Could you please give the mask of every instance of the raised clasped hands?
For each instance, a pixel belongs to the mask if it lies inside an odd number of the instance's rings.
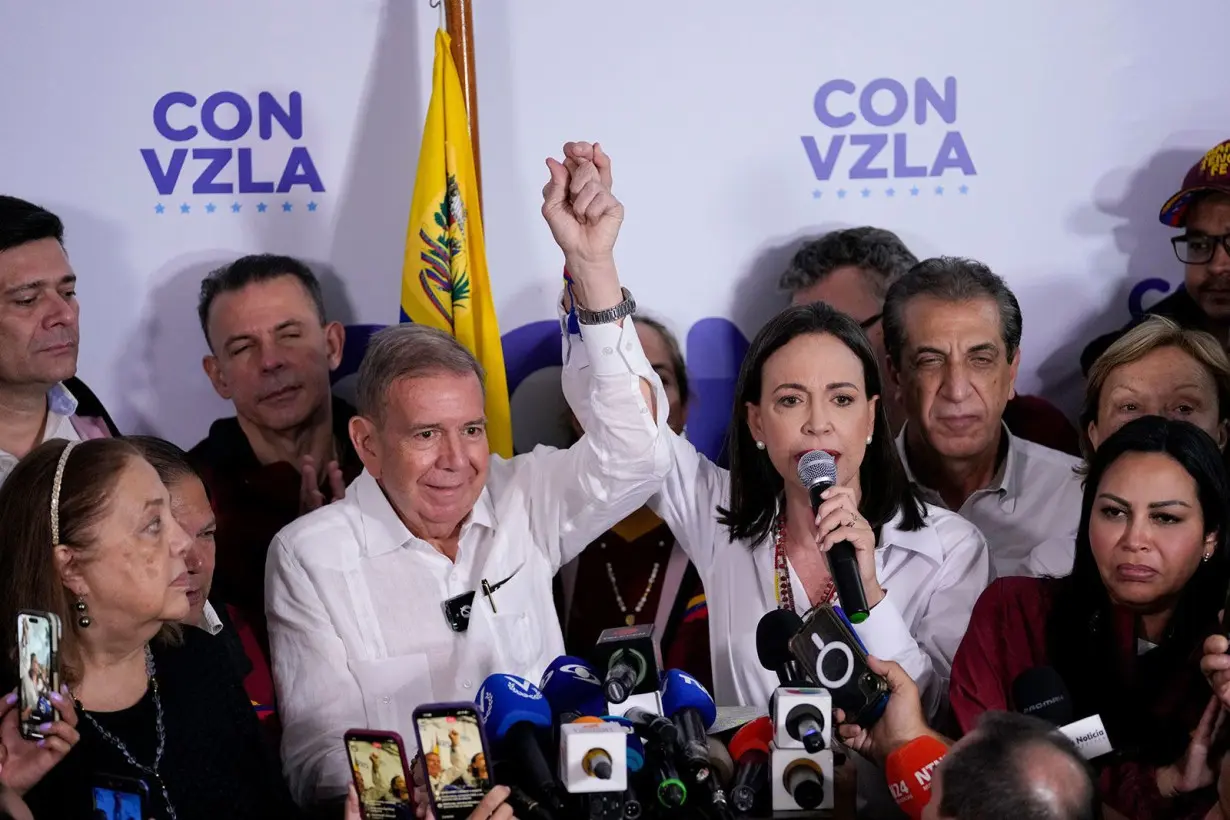
[[[611,161],[598,143],[570,142],[564,145],[563,162],[550,157],[546,161],[551,176],[543,190],[542,212],[557,243],[564,252],[566,263],[574,277],[586,278],[593,269],[613,268],[613,249],[624,215],[623,205],[611,194]]]

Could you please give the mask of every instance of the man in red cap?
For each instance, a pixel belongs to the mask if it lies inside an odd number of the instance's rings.
[[[1183,286],[1151,308],[1149,314],[1169,317],[1184,327],[1208,331],[1230,348],[1230,139],[1212,149],[1188,171],[1180,191],[1169,198],[1160,211],[1160,222],[1185,231],[1171,240],[1176,256],[1185,266],[1185,280]],[[1086,373],[1098,356],[1125,331],[1141,320],[1136,319],[1123,329],[1097,338],[1086,347],[1081,357],[1082,371]]]

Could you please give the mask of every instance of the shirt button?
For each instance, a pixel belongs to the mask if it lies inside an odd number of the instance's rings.
[[[604,355],[612,355],[614,352],[613,348],[609,347],[604,347],[602,351]]]
[[[384,696],[381,701],[385,704],[389,704],[391,701],[391,697],[389,696]]]
[[[463,681],[463,687],[467,689],[473,688],[472,687],[472,681],[468,679],[467,679]]]

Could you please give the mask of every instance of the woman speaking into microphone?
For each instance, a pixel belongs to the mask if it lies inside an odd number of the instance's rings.
[[[930,716],[935,716],[946,692],[950,665],[976,599],[991,580],[985,539],[973,525],[956,515],[922,502],[914,493],[894,445],[883,406],[881,377],[871,346],[857,322],[824,303],[787,308],[759,331],[742,363],[729,435],[730,471],[716,466],[686,440],[665,428],[665,409],[657,414],[673,458],[662,489],[649,504],[675,535],[702,577],[708,603],[715,698],[719,704],[766,706],[779,682],[775,673],[760,666],[755,635],[760,618],[775,607],[802,613],[819,604],[840,602],[825,553],[843,541],[852,545],[869,613],[854,629],[871,654],[899,663],[917,682]],[[827,451],[836,461],[836,482],[823,496],[816,512],[796,469],[801,457],[813,450]],[[565,374],[564,391],[575,414],[585,422],[585,385]],[[601,169],[609,162],[603,155],[595,160]]]

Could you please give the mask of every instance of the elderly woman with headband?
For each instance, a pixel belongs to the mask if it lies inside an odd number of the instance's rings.
[[[1112,343],[1089,368],[1085,397],[1079,420],[1081,451],[1087,463],[1100,444],[1128,422],[1149,414],[1191,423],[1208,433],[1224,453],[1227,440],[1227,427],[1230,416],[1230,361],[1218,340],[1206,332],[1184,328],[1168,318],[1153,315]],[[1052,539],[1039,544],[1028,558],[1026,575],[1037,576],[1065,576],[1073,566],[1073,542],[1069,539]]]
[[[0,624],[14,624],[21,609],[55,612],[63,624],[59,661],[65,692],[55,704],[81,737],[69,750],[72,733],[49,726],[53,739],[43,748],[20,738],[6,714],[1,735],[7,756],[0,780],[23,795],[36,817],[89,817],[93,775],[104,773],[142,780],[149,789],[148,816],[165,820],[195,817],[259,818],[297,815],[276,764],[260,739],[257,720],[221,644],[202,631],[178,626],[189,613],[187,553],[191,540],[171,515],[169,494],[155,470],[129,442],[101,438],[77,444],[54,439],[37,447],[20,462],[0,491]],[[14,633],[0,628],[0,653],[9,682],[16,683]]]

